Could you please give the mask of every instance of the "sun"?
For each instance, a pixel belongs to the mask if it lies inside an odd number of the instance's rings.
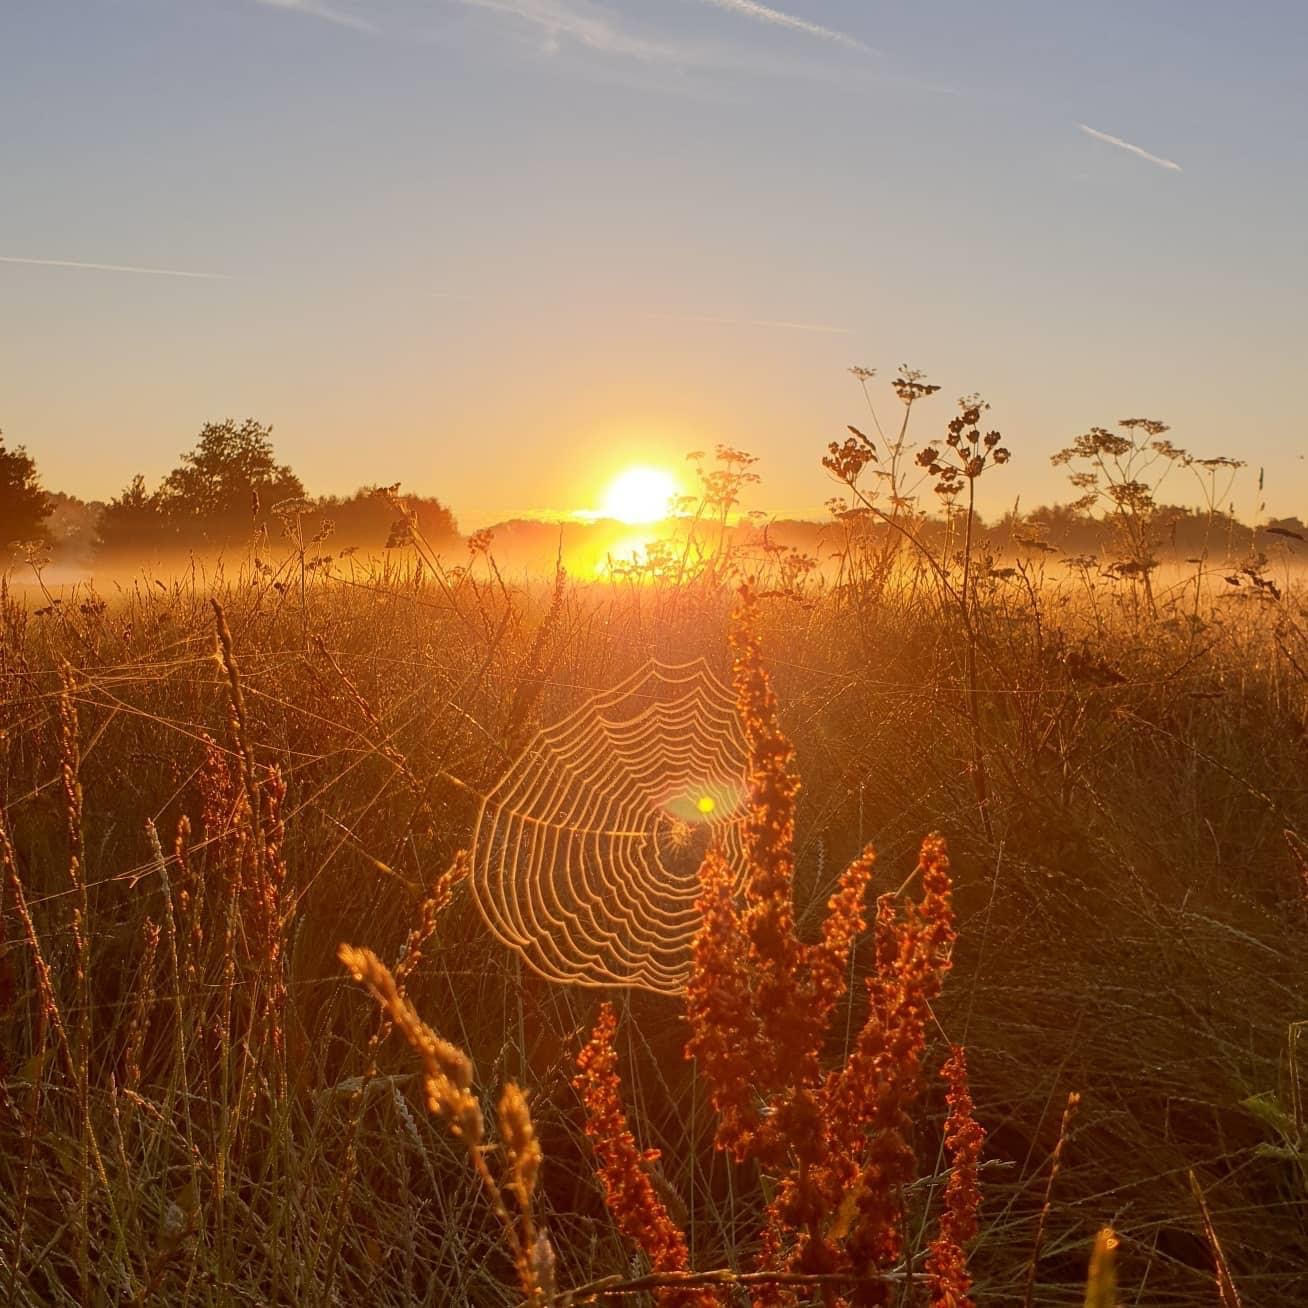
[[[615,478],[605,492],[601,508],[603,516],[633,525],[654,523],[667,517],[673,500],[679,492],[679,487],[674,477],[668,472],[652,467],[638,466],[627,469]]]

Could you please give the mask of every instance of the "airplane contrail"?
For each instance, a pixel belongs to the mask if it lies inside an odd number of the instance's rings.
[[[704,0],[709,4],[773,26],[783,27],[867,53],[878,53],[863,42],[847,34],[766,6],[754,0]]]
[[[230,280],[229,274],[181,270],[156,267],[114,264],[69,260],[34,258],[0,255],[0,263],[34,266],[81,269],[112,272],[211,280]]]
[[[1079,129],[1087,135],[1126,151],[1167,170],[1182,172],[1182,167],[1174,161],[1151,153],[1136,145],[1082,123],[1077,123]]]

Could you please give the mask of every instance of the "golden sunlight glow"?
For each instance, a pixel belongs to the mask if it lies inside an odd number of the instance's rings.
[[[598,575],[625,574],[629,570],[636,572],[647,563],[648,533],[639,535],[626,535],[606,546],[594,566],[594,570]]]
[[[700,813],[707,816],[715,810],[716,806],[716,802],[712,796],[704,795],[699,798],[697,804],[697,808]]]
[[[639,466],[627,469],[611,483],[605,493],[601,507],[602,515],[629,524],[646,524],[660,521],[668,516],[672,502],[680,489],[672,474],[660,469]]]

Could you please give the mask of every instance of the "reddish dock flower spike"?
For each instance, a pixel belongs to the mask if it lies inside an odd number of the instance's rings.
[[[949,1112],[945,1129],[945,1146],[951,1160],[951,1171],[946,1187],[938,1234],[928,1253],[927,1269],[931,1295],[931,1308],[973,1308],[967,1269],[964,1247],[977,1234],[980,1197],[977,1167],[986,1132],[975,1120],[968,1078],[965,1049],[955,1044],[941,1072],[949,1087],[947,1098]]]
[[[613,1044],[617,1021],[610,1003],[603,1004],[590,1040],[578,1057],[578,1074],[574,1081],[585,1109],[585,1131],[596,1157],[597,1171],[607,1206],[620,1232],[645,1252],[654,1272],[683,1272],[691,1270],[686,1238],[655,1190],[646,1166],[658,1158],[657,1151],[640,1152],[632,1133],[622,1101],[617,1054]],[[657,1302],[665,1308],[707,1308],[720,1302],[712,1291],[668,1288],[657,1291]]]

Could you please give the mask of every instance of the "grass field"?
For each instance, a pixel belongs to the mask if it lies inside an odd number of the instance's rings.
[[[488,1120],[506,1082],[523,1087],[543,1157],[531,1219],[548,1235],[558,1293],[648,1270],[606,1207],[574,1077],[603,1000],[613,1002],[624,1105],[662,1211],[683,1230],[694,1269],[752,1271],[777,1166],[714,1149],[713,1079],[683,1054],[690,1030],[680,997],[547,983],[491,936],[456,869],[484,797],[542,724],[553,723],[648,662],[702,658],[726,680],[735,579],[720,565],[673,577],[508,584],[480,552],[465,567],[303,568],[295,556],[213,581],[144,579],[105,593],[68,589],[57,606],[6,591],[0,602],[0,909],[0,1300],[28,1304],[510,1304],[524,1301],[510,1239],[450,1122],[426,1111],[420,1065],[336,956],[346,941],[395,966],[418,1015],[470,1056]],[[1308,1155],[1296,1024],[1308,1018],[1308,790],[1303,786],[1308,634],[1301,590],[1177,583],[1143,603],[1133,581],[1028,561],[947,585],[903,552],[890,568],[851,568],[822,583],[764,559],[755,627],[800,779],[792,886],[799,937],[814,940],[839,874],[869,841],[879,852],[869,895],[920,893],[910,878],[923,836],[941,831],[952,856],[953,969],[929,1005],[923,1083],[907,1138],[918,1172],[897,1196],[902,1257],[878,1290],[812,1285],[714,1291],[716,1302],[929,1302],[923,1265],[949,1175],[941,1062],[949,1042],[965,1045],[982,1148],[979,1232],[967,1251],[977,1304],[1082,1304],[1096,1233],[1112,1227],[1121,1304],[1270,1307],[1308,1302]],[[856,946],[820,1057],[839,1068],[865,1021],[878,945],[873,932]],[[480,1155],[498,1177],[505,1159],[494,1147]]]

